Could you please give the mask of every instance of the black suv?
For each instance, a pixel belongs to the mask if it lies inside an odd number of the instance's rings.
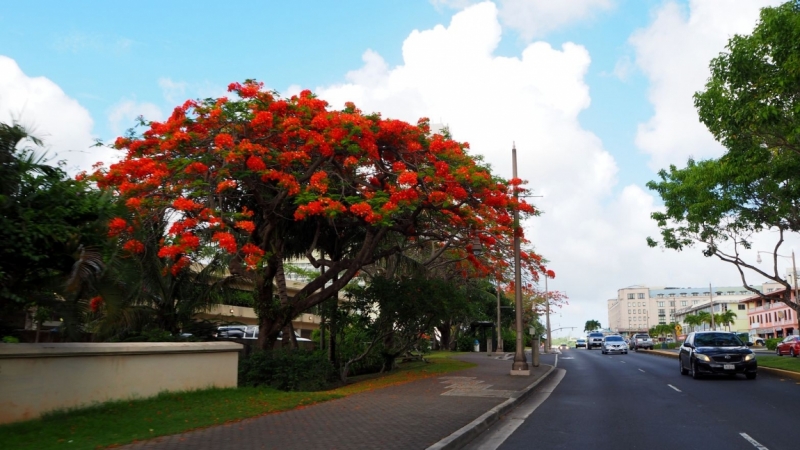
[[[724,374],[732,376],[743,373],[747,379],[755,379],[757,375],[757,364],[755,352],[748,348],[752,343],[745,344],[735,333],[715,331],[690,332],[679,351],[680,374],[685,375],[690,373],[695,380],[705,374]]]

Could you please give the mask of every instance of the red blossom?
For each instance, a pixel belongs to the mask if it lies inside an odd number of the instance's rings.
[[[131,253],[138,254],[144,252],[144,244],[137,240],[131,239],[126,242],[123,246],[123,249]]]
[[[91,299],[90,298],[89,304],[90,310],[95,313],[99,311],[99,310],[102,306],[104,302],[104,299],[100,296],[96,296]]]
[[[236,241],[233,235],[229,233],[225,232],[217,232],[213,234],[212,239],[214,241],[222,248],[229,253],[233,254],[236,253],[237,247]]]

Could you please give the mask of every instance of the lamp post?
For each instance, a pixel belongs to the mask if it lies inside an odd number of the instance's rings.
[[[546,312],[546,318],[547,336],[545,344],[545,352],[550,354],[551,350],[551,341],[552,337],[550,319],[550,309],[549,294],[547,282],[548,277],[545,272],[545,290]]]
[[[517,375],[530,376],[530,370],[525,357],[523,345],[522,302],[521,271],[520,230],[519,213],[515,206],[513,214],[513,236],[515,283],[516,347],[514,359],[512,366],[511,375]],[[512,160],[513,178],[517,180],[517,161],[515,144],[512,144]],[[515,186],[514,191],[515,205],[519,195],[518,188]],[[532,354],[537,350],[532,347]]]

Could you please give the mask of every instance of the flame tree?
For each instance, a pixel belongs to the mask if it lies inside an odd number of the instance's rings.
[[[99,166],[91,176],[101,188],[112,190],[127,206],[129,213],[111,220],[108,230],[133,257],[147,251],[142,239],[158,240],[158,255],[174,275],[211,254],[229,254],[231,272],[251,279],[255,285],[261,347],[271,348],[281,330],[290,326],[292,318],[335,295],[366,265],[410,248],[437,245],[440,253],[458,247],[473,266],[489,272],[503,253],[490,251],[508,244],[513,232],[513,210],[525,217],[535,214],[533,207],[512,195],[522,181],[497,178],[481,161],[467,154],[468,145],[431,132],[426,118],[415,125],[360,112],[352,103],[337,111],[308,91],[287,99],[265,90],[260,82],[231,83],[228,90],[238,97],[185,102],[164,122],[148,122],[144,131],[116,139],[115,147],[125,153],[120,161],[107,167]],[[282,261],[296,257],[304,257],[321,272],[294,296],[287,295]],[[146,232],[166,217],[173,217],[164,236]],[[479,239],[486,255],[479,259],[471,253],[474,240]]]

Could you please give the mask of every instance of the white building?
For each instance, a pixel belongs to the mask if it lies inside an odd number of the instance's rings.
[[[711,311],[712,299],[714,306],[714,315],[732,309],[738,313],[737,321],[741,320],[746,329],[747,313],[740,301],[753,295],[753,293],[741,286],[704,287],[696,288],[662,287],[631,286],[618,290],[618,297],[607,301],[609,328],[618,333],[626,335],[636,332],[645,332],[655,325],[675,322],[682,323],[682,318],[689,314],[696,314],[701,311]],[[759,286],[755,289],[763,292],[764,286]],[[737,324],[730,328],[735,332]]]

